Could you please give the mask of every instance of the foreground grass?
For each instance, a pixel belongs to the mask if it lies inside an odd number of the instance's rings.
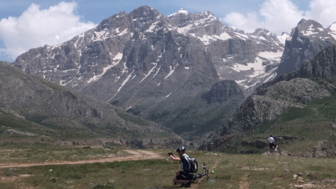
[[[166,150],[155,150],[155,152],[161,154],[163,158],[155,160],[148,160],[117,162],[73,165],[54,165],[19,168],[6,168],[0,169],[0,186],[4,189],[14,188],[61,189],[76,188],[85,189],[116,188],[120,189],[127,188],[177,188],[177,186],[173,186],[172,181],[176,170],[180,169],[180,165],[166,158]],[[313,159],[285,156],[247,155],[217,154],[208,152],[194,151],[187,151],[191,157],[196,157],[201,165],[204,161],[210,171],[214,170],[214,174],[210,174],[210,181],[208,182],[204,179],[201,183],[192,185],[195,188],[246,188],[296,188],[295,185],[311,184],[317,188],[336,188],[335,159]],[[89,154],[97,149],[87,149]],[[111,154],[118,154],[118,152],[111,150]]]

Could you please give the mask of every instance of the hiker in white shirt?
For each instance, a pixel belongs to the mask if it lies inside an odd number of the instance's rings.
[[[268,136],[268,140],[267,138],[269,144],[270,150],[271,151],[274,146],[276,148],[273,150],[277,151],[278,145],[275,144],[275,141],[272,135],[271,134],[269,138]]]

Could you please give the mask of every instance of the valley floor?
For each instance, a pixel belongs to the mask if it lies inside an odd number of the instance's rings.
[[[77,189],[120,188],[180,188],[171,182],[176,170],[180,170],[180,164],[171,160],[167,156],[168,150],[146,150],[112,149],[89,147],[55,147],[48,146],[44,147],[16,148],[0,146],[0,185],[2,189],[12,188],[23,189],[64,189],[73,188]],[[332,189],[336,187],[335,159],[322,159],[260,154],[247,155],[241,154],[228,154],[190,150],[186,153],[191,157],[196,157],[200,165],[198,173],[202,172],[202,163],[204,162],[210,172],[210,178],[209,182],[204,176],[198,183],[191,184],[191,189],[210,188],[248,189],[263,188],[281,188],[285,189],[310,188]]]

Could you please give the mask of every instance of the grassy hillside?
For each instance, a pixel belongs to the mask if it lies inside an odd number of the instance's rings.
[[[296,155],[308,157],[336,157],[335,111],[336,77],[335,78],[336,62],[336,46],[330,46],[322,51],[314,58],[302,64],[302,66],[293,72],[280,76],[273,80],[264,84],[257,88],[253,94],[242,104],[229,122],[223,124],[222,129],[217,132],[219,136],[214,136],[215,139],[202,146],[201,149],[214,149],[227,152],[242,153],[257,153],[266,152],[268,144],[265,139],[270,135],[274,135],[276,140],[282,148],[287,150],[290,155]]]
[[[257,145],[257,141],[261,142],[265,142],[267,137],[271,135],[275,136],[277,141],[283,151],[287,151],[291,155],[295,155],[311,157],[336,157],[336,96],[332,96],[323,99],[314,101],[303,108],[290,108],[276,119],[270,122],[262,123],[242,137],[234,142],[236,144],[236,148],[230,150],[230,145],[217,149],[233,152],[242,151],[253,153],[261,153],[266,151],[268,147],[267,145]]]
[[[58,124],[48,124],[42,123],[36,120],[31,120],[16,116],[9,112],[0,108],[0,129],[1,143],[13,143],[13,144],[22,142],[32,144],[39,142],[50,144],[61,144],[76,145],[80,144],[95,145],[105,145],[112,146],[117,145],[127,146],[127,140],[157,139],[168,138],[174,139],[177,136],[172,133],[166,132],[160,132],[160,130],[153,130],[145,135],[141,135],[140,133],[128,131],[128,128],[110,127],[103,128],[98,125],[89,125],[89,126],[81,124],[72,119],[68,119],[64,118],[61,125],[58,118]],[[139,125],[143,125],[146,129],[147,124],[151,124],[146,120],[140,119],[121,111],[117,111],[117,114],[127,122],[133,123]],[[158,143],[157,146],[165,145],[162,143]],[[153,145],[146,144],[148,147]],[[175,143],[173,139],[171,143]],[[123,141],[120,140],[121,137]]]
[[[232,97],[230,101],[226,102],[216,103],[209,105],[205,100],[195,103],[195,100],[186,99],[184,103],[186,104],[184,109],[182,108],[178,111],[173,110],[171,111],[167,111],[159,115],[158,113],[151,115],[148,119],[166,126],[168,125],[176,133],[184,133],[180,136],[188,140],[196,140],[206,133],[212,131],[221,126],[224,120],[228,119],[228,117],[232,115],[239,104],[241,99]],[[195,115],[199,115],[196,118]]]
[[[181,138],[168,129],[158,124],[139,118],[127,113],[108,103],[102,102],[42,79],[31,76],[8,64],[0,62],[0,134],[3,134],[1,142],[7,141],[24,140],[33,142],[37,140],[52,140],[62,142],[94,144],[99,143],[103,145],[107,143],[116,144],[121,144],[125,146],[146,147],[153,146],[150,141],[155,139],[157,147],[163,147],[172,143],[181,143]]]
[[[162,157],[155,160],[148,160],[117,162],[84,164],[76,165],[54,165],[14,168],[0,168],[0,174],[1,178],[0,183],[2,189],[16,188],[57,189],[68,188],[95,189],[102,188],[107,189],[116,188],[120,189],[127,188],[179,188],[179,186],[173,186],[172,179],[175,175],[175,171],[180,168],[180,164],[167,159],[167,152],[162,150],[157,150],[152,152],[159,153]],[[237,189],[242,188],[246,189],[263,188],[297,188],[300,186],[315,188],[325,188],[330,189],[336,187],[336,176],[334,159],[315,159],[285,156],[251,155],[237,155],[196,151],[189,151],[188,154],[192,157],[196,157],[200,163],[205,162],[209,170],[215,173],[210,175],[210,181],[203,179],[197,184],[192,184],[191,188],[224,188]],[[37,162],[46,162],[67,160],[74,161],[80,159],[103,158],[109,156],[122,156],[127,155],[121,149],[117,150],[99,148],[49,147],[51,146],[28,147],[18,146],[14,149],[10,146],[0,145],[0,154],[1,152],[0,164],[8,162],[6,158],[10,157],[12,163]]]

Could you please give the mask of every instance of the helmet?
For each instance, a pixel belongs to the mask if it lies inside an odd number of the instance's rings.
[[[177,148],[176,151],[177,152],[182,152],[180,151],[185,152],[186,148],[183,146],[181,146]]]

